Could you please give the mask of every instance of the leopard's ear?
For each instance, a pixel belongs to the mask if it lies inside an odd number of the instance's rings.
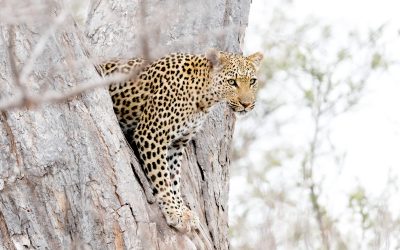
[[[252,62],[254,66],[258,69],[261,65],[261,62],[263,58],[263,54],[259,52],[257,52],[253,54],[246,57],[248,60]]]
[[[228,57],[226,53],[219,51],[218,51],[215,49],[209,49],[206,54],[206,58],[211,62],[213,68],[214,67],[218,67],[224,64],[228,61]]]

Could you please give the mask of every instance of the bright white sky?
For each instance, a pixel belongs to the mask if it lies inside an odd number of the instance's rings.
[[[333,195],[339,191],[348,192],[357,182],[366,188],[368,194],[376,196],[381,193],[386,183],[389,169],[400,178],[400,66],[398,61],[397,66],[387,73],[375,76],[370,81],[365,95],[356,109],[340,117],[335,123],[332,140],[338,148],[347,152],[346,161],[339,179],[335,181],[331,191]],[[391,41],[391,37],[387,37],[388,43],[387,51],[395,58],[400,59],[400,43],[398,33],[400,29],[400,0],[306,0],[298,1],[294,0],[294,7],[290,12],[294,18],[301,20],[310,15],[317,17],[326,23],[350,29],[356,28],[365,31],[372,27],[377,27],[385,23],[389,24],[389,31],[398,41]],[[260,38],[260,31],[263,27],[275,2],[271,1],[253,0],[250,17],[250,22],[246,37],[246,50],[252,52],[260,48],[260,43],[264,38]],[[394,210],[400,211],[400,199],[391,201]],[[334,207],[337,201],[343,204],[344,200],[338,201],[340,197],[332,195],[330,203]]]

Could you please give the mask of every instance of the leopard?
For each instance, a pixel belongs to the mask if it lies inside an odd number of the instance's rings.
[[[211,109],[218,103],[225,102],[237,114],[244,114],[254,109],[258,84],[257,75],[264,55],[260,51],[245,57],[241,54],[210,49],[204,54],[172,53],[151,62],[142,58],[122,59],[109,60],[97,65],[96,69],[103,78],[116,73],[131,74],[126,81],[112,83],[108,89],[112,99],[114,111],[127,140],[136,151],[142,168],[151,184],[157,202],[165,218],[168,225],[184,233],[198,230],[200,225],[199,217],[183,201],[180,188],[181,184],[181,164],[185,149],[190,141],[200,129]]]

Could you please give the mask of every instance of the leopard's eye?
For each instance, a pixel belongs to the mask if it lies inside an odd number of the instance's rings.
[[[250,85],[254,85],[257,81],[257,79],[256,78],[252,78],[251,80],[250,78]]]
[[[237,87],[237,84],[235,79],[229,79],[228,82],[231,86],[233,86]]]

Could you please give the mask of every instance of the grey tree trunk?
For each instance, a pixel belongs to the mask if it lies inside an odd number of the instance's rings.
[[[239,2],[231,0],[177,1],[173,4],[155,0],[145,1],[146,6],[137,1],[103,0],[92,1],[85,26],[75,25],[68,12],[69,6],[61,1],[0,1],[0,105],[15,102],[27,107],[4,110],[0,114],[0,249],[224,249],[229,249],[228,234],[227,209],[229,169],[229,150],[234,124],[234,116],[223,104],[214,109],[201,132],[197,135],[186,152],[183,168],[183,198],[199,216],[206,233],[183,235],[167,225],[157,204],[148,202],[154,199],[149,191],[149,185],[123,135],[113,113],[111,101],[105,88],[93,89],[75,97],[68,96],[57,103],[45,103],[35,108],[40,96],[47,100],[53,100],[47,93],[65,92],[88,81],[100,81],[92,66],[93,58],[126,57],[144,56],[152,59],[171,51],[204,53],[209,47],[238,52],[246,27],[250,2]]]

